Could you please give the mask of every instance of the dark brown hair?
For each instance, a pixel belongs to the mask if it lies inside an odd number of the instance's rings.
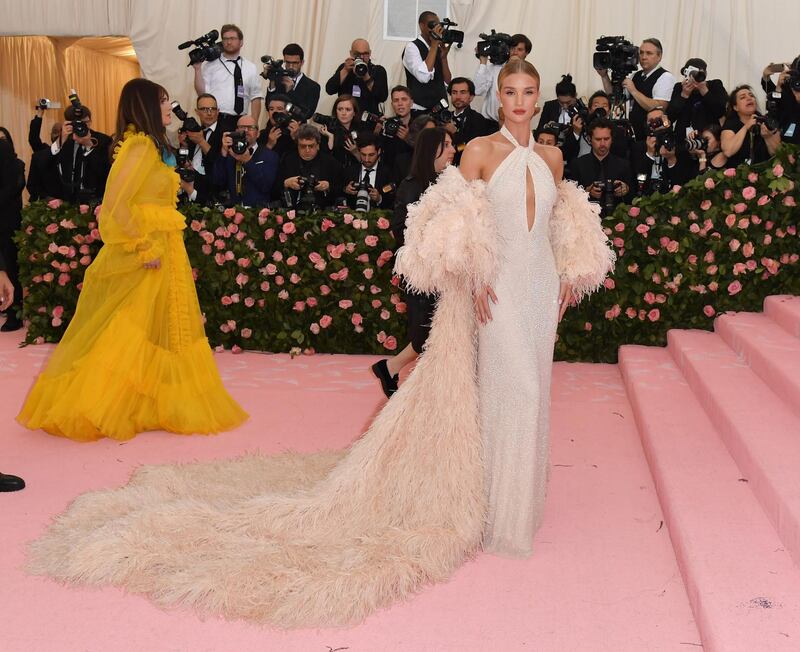
[[[434,164],[435,159],[443,150],[447,133],[443,127],[435,127],[421,130],[416,138],[413,155],[410,167],[409,176],[429,185],[435,181],[437,174]]]
[[[125,133],[131,126],[138,132],[146,134],[152,138],[160,152],[165,149],[171,151],[171,147],[167,138],[165,127],[162,120],[161,101],[169,96],[166,90],[162,86],[144,78],[136,78],[127,82],[121,92],[117,114],[115,138],[114,145],[121,141]]]
[[[352,120],[354,124],[359,120],[360,110],[358,102],[356,98],[349,94],[343,94],[338,96],[333,105],[331,113],[332,117],[337,118],[337,109],[339,104],[346,101],[350,103],[354,111]]]
[[[728,117],[734,116],[738,115],[735,108],[737,101],[737,96],[740,91],[747,90],[754,94],[753,89],[749,84],[743,84],[736,87],[730,92],[726,108]],[[758,104],[756,101],[756,109],[758,112]]]
[[[221,27],[220,34],[221,38],[226,33],[232,31],[236,32],[237,35],[240,40],[243,40],[243,34],[241,29],[237,25],[233,24],[226,24]]]

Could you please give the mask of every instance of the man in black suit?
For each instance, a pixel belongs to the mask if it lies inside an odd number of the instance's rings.
[[[50,150],[51,144],[59,139],[62,127],[62,122],[55,122],[51,128],[50,137],[50,144],[45,144],[40,138],[44,108],[36,107],[36,114],[30,123],[28,141],[33,151],[28,176],[27,187],[30,197],[30,201],[60,196],[62,191],[56,161]]]
[[[388,87],[387,74],[384,67],[371,62],[371,49],[369,43],[364,39],[357,39],[352,43],[349,55],[338,67],[326,84],[326,93],[330,95],[339,95],[348,94],[356,98],[361,110],[373,113],[379,113],[380,106],[385,102],[388,96]],[[357,59],[366,64],[365,74],[358,76],[355,66]]]
[[[285,69],[289,72],[291,76],[282,76],[277,83],[270,79],[266,100],[268,104],[271,96],[276,93],[286,95],[292,103],[302,107],[305,112],[305,117],[309,118],[315,113],[319,100],[321,88],[319,84],[302,73],[302,69],[304,62],[304,52],[302,47],[294,42],[284,47],[282,52]]]
[[[14,300],[15,289],[5,270],[6,268],[3,256],[0,253],[0,310],[6,311],[10,308]],[[25,487],[24,481],[17,476],[0,473],[0,492],[9,492],[21,490]]]
[[[577,90],[570,74],[562,76],[561,81],[555,87],[557,99],[546,101],[540,114],[539,125],[544,125],[553,122],[566,126],[571,124],[572,118],[570,115],[569,110],[577,104]]]
[[[662,107],[656,107],[647,113],[647,133],[644,141],[636,141],[632,155],[633,167],[643,195],[647,195],[657,192],[666,193],[675,185],[683,185],[698,174],[698,163],[682,148],[677,147],[678,141],[684,138],[683,134],[675,132]]]
[[[270,96],[267,106],[268,119],[264,129],[260,133],[258,142],[276,153],[281,158],[287,153],[296,149],[295,139],[300,123],[286,115],[286,105],[290,102],[287,96],[277,93]]]
[[[83,117],[77,118],[74,106],[66,107],[60,138],[51,144],[51,153],[55,160],[62,187],[58,197],[75,204],[92,202],[102,198],[110,167],[109,151],[111,142],[110,136],[91,129],[91,112],[88,107],[82,106]],[[73,124],[79,120],[89,126],[89,133],[81,138],[74,133]]]
[[[472,80],[465,77],[457,77],[452,79],[449,86],[449,92],[453,110],[453,120],[442,125],[451,135],[454,148],[456,149],[453,164],[458,166],[462,154],[467,144],[476,137],[488,135],[495,132],[499,129],[498,124],[471,108],[471,103],[475,97],[475,86]]]
[[[362,132],[357,139],[357,146],[361,161],[360,165],[351,166],[345,170],[345,185],[344,189],[348,206],[355,209],[358,186],[362,181],[368,186],[371,207],[389,210],[393,209],[396,186],[394,172],[390,165],[384,163],[381,157],[381,148],[375,136],[368,132]]]
[[[252,207],[265,206],[270,202],[271,191],[278,172],[278,156],[273,151],[258,145],[257,140],[259,131],[253,115],[245,115],[240,117],[237,123],[237,131],[246,133],[247,147],[242,154],[235,153],[232,148],[233,141],[230,132],[225,132],[222,137],[220,156],[214,164],[214,184],[228,191],[230,204],[239,204]]]
[[[603,206],[603,214],[607,214],[614,207],[631,196],[633,181],[629,161],[611,153],[613,123],[604,117],[592,122],[587,129],[590,137],[591,152],[576,159],[570,168],[569,177],[586,189],[590,196],[590,200]],[[606,192],[606,184],[610,185],[609,192]]]
[[[341,166],[330,154],[320,151],[321,134],[314,125],[304,124],[297,131],[297,149],[286,154],[281,163],[277,186],[283,194],[287,207],[294,208],[298,206],[304,180],[313,176],[316,180],[314,196],[316,206],[321,208],[331,206],[341,197],[343,172]]]
[[[675,84],[667,110],[667,115],[675,127],[676,134],[683,139],[690,131],[700,132],[713,122],[718,122],[724,116],[727,102],[727,93],[721,80],[706,80],[707,65],[704,60],[697,58],[690,58],[681,70],[683,80]]]
[[[195,182],[185,182],[181,184],[181,199],[185,201],[202,204],[206,204],[212,201],[216,196],[218,189],[213,182],[214,165],[221,152],[222,142],[222,129],[218,121],[218,107],[216,99],[212,94],[204,93],[198,96],[195,111],[201,127],[200,131],[191,131],[181,130],[179,134],[179,141],[182,147],[188,148],[190,160],[189,169],[195,170]]]

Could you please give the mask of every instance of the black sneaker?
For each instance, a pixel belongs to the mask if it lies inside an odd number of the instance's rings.
[[[391,376],[388,369],[387,360],[383,358],[371,366],[372,372],[380,381],[384,394],[389,398],[397,391],[398,387],[399,375]]]
[[[0,473],[0,492],[12,492],[21,490],[25,488],[25,483],[23,479],[17,476]]]
[[[9,312],[6,319],[5,323],[0,327],[0,332],[9,332],[16,331],[22,328],[23,324],[21,320],[13,313]]]

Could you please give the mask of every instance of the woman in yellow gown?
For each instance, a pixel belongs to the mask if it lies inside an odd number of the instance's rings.
[[[165,128],[172,118],[166,89],[146,79],[133,79],[123,87],[118,108],[115,153],[99,217],[99,228],[104,245],[86,273],[76,312],[66,332],[30,392],[17,419],[24,426],[82,442],[107,437],[124,441],[143,431],[162,430],[183,434],[219,432],[239,426],[248,416],[223,388],[205,333],[191,270],[183,242],[184,216],[175,209],[179,179],[173,169],[162,161],[162,153],[170,152]]]

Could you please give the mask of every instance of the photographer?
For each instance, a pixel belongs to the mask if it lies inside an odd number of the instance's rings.
[[[611,104],[609,96],[603,91],[596,91],[589,99],[587,113],[577,112],[572,116],[569,128],[563,131],[562,154],[567,165],[580,156],[584,156],[592,150],[585,124],[600,118],[609,118],[611,111]],[[626,160],[630,159],[630,155],[633,142],[629,129],[629,125],[626,121],[618,120],[612,120],[613,127],[611,153]]]
[[[562,75],[562,79],[557,84],[555,88],[557,99],[546,101],[540,115],[539,124],[544,125],[549,122],[553,122],[563,125],[571,125],[573,116],[569,110],[577,105],[577,91],[570,74]]]
[[[78,100],[78,106],[71,105],[64,110],[64,120],[60,136],[51,146],[51,165],[55,164],[62,185],[58,197],[74,204],[87,203],[102,197],[110,168],[109,156],[111,139],[105,134],[91,130],[91,112],[89,108],[80,105]],[[73,132],[75,122],[84,122],[87,128],[86,136],[80,136]]]
[[[203,204],[209,203],[216,194],[217,187],[213,183],[214,165],[221,151],[223,134],[218,121],[218,106],[215,97],[207,92],[198,97],[195,111],[199,121],[200,131],[184,129],[179,129],[179,142],[182,148],[188,149],[189,160],[186,169],[195,170],[194,180],[190,182],[181,181],[182,200]]]
[[[377,114],[381,112],[380,107],[386,100],[388,96],[387,74],[384,67],[371,62],[371,51],[369,43],[364,39],[357,39],[352,43],[349,56],[338,67],[326,84],[325,88],[328,95],[349,95],[357,99],[362,110]]]
[[[727,94],[721,80],[707,80],[707,62],[698,58],[690,58],[681,70],[683,80],[675,84],[667,110],[667,115],[675,127],[676,134],[682,137],[693,131],[700,131],[713,122],[718,122],[724,116]]]
[[[697,158],[698,164],[698,174],[703,174],[709,170],[721,170],[726,168],[728,159],[721,150],[721,127],[718,122],[713,122],[700,132],[695,132],[691,134],[691,138],[701,147],[692,146],[689,150],[689,154]]]
[[[413,101],[410,91],[407,87],[399,85],[392,88],[390,96],[394,117],[387,119],[383,119],[382,124],[384,137],[383,148],[383,159],[394,167],[397,158],[406,154],[410,155],[414,148],[408,143],[410,122],[416,113],[413,109]],[[391,133],[387,132],[389,126],[394,127]]]
[[[474,77],[475,91],[477,96],[485,96],[480,113],[485,117],[499,123],[499,101],[497,97],[499,73],[505,63],[491,63],[487,56],[479,56],[479,66]],[[532,44],[529,38],[523,34],[519,33],[511,36],[509,58],[515,58],[525,59],[532,52]]]
[[[343,171],[340,164],[328,154],[320,150],[321,139],[319,130],[311,124],[305,124],[300,127],[297,133],[297,149],[286,154],[282,161],[277,184],[283,194],[288,209],[300,205],[301,193],[309,180],[314,182],[313,192],[314,206],[319,209],[334,205],[341,194]]]
[[[55,122],[51,128],[49,145],[42,142],[40,136],[43,115],[45,109],[37,106],[36,114],[30,123],[28,141],[33,151],[30,164],[27,186],[31,202],[48,197],[49,198],[60,196],[62,191],[55,159],[51,154],[50,148],[53,142],[57,141],[60,137],[62,126],[62,122]]]
[[[697,166],[687,152],[683,134],[676,134],[662,107],[655,107],[646,114],[647,134],[643,142],[639,141],[635,144],[633,155],[633,165],[639,185],[639,194],[648,195],[655,192],[666,193],[675,185],[683,185],[697,174]]]
[[[654,38],[650,38],[643,41],[639,49],[639,61],[641,69],[632,76],[623,80],[622,85],[631,99],[630,109],[628,117],[631,123],[636,139],[641,141],[646,135],[646,112],[657,106],[666,106],[669,102],[675,82],[675,77],[661,66],[663,50],[660,40]],[[612,83],[605,68],[596,70],[601,78],[605,92],[609,94],[613,92]]]
[[[461,155],[468,142],[477,137],[488,135],[497,131],[498,127],[497,123],[485,117],[471,107],[471,103],[475,97],[475,87],[472,81],[465,77],[455,77],[449,85],[449,91],[453,112],[452,120],[441,125],[451,135],[453,144],[456,150],[454,165],[459,165]]]
[[[398,182],[402,180],[408,173],[411,167],[418,136],[422,131],[433,128],[438,126],[436,120],[429,114],[423,113],[416,116],[412,121],[409,128],[407,141],[408,149],[398,153],[392,162],[392,164],[397,175]]]
[[[359,166],[352,166],[345,171],[345,183],[344,190],[349,208],[355,208],[359,185],[363,183],[367,187],[370,201],[371,207],[391,210],[394,204],[395,186],[395,175],[391,167],[383,162],[381,158],[381,149],[376,137],[370,133],[364,132],[358,135],[357,144],[361,162]]]
[[[280,76],[277,80],[273,79],[268,79],[268,90],[266,98],[267,104],[274,94],[286,95],[291,103],[302,106],[306,113],[306,118],[310,117],[316,110],[319,100],[321,88],[318,83],[305,75],[302,71],[304,63],[304,49],[296,43],[290,43],[284,47],[282,52],[284,68],[288,74]],[[269,66],[265,66],[265,73],[269,72]]]
[[[446,98],[446,87],[451,81],[451,74],[447,58],[451,45],[443,43],[442,38],[444,30],[439,18],[434,12],[425,11],[420,14],[418,21],[420,36],[406,45],[403,53],[402,60],[406,75],[406,83],[414,102],[413,108],[420,110],[429,110],[441,100]]]
[[[408,176],[404,178],[397,191],[393,216],[391,220],[391,229],[396,241],[397,248],[403,246],[408,206],[418,201],[427,188],[436,182],[437,177],[452,161],[455,153],[450,136],[444,129],[437,127],[421,132]],[[429,333],[437,296],[432,294],[414,292],[406,291],[408,345],[393,357],[382,359],[372,366],[372,371],[381,383],[384,394],[389,397],[398,389],[399,373],[403,367],[414,361],[422,351]]]
[[[540,125],[534,132],[534,137],[537,143],[539,144],[551,146],[557,146],[561,130],[559,124],[551,121]]]
[[[295,138],[301,123],[290,117],[285,111],[290,99],[286,96],[277,93],[270,96],[267,106],[267,123],[259,136],[258,143],[275,152],[281,158],[288,152],[296,149]]]
[[[238,204],[251,207],[266,206],[270,201],[272,188],[278,172],[278,155],[267,148],[259,146],[257,142],[259,130],[253,116],[246,115],[239,118],[236,132],[223,132],[220,155],[214,167],[214,183],[229,192],[229,205]]]
[[[334,103],[330,117],[315,114],[313,118],[320,132],[327,140],[327,150],[343,168],[354,166],[359,160],[359,153],[355,143],[357,135],[360,131],[364,130],[364,126],[358,117],[360,115],[358,102],[350,95],[340,95]]]
[[[782,142],[800,144],[800,57],[796,57],[791,64],[780,63],[767,66],[762,75],[762,86],[768,96],[767,109],[767,114],[774,117],[780,127]],[[780,73],[777,84],[771,81],[771,74]]]
[[[239,117],[248,113],[252,115],[257,123],[261,113],[261,82],[255,64],[240,55],[243,39],[243,33],[237,25],[227,24],[220,29],[223,50],[222,55],[213,61],[201,61],[194,63],[194,86],[198,96],[207,92],[217,98],[219,109],[218,119],[223,132],[234,130]]]
[[[591,201],[601,204],[604,216],[610,214],[617,205],[626,201],[632,196],[633,179],[628,161],[611,153],[613,123],[606,118],[597,118],[587,128],[591,146],[591,152],[574,160],[569,170],[569,177],[587,190]]]
[[[735,167],[743,163],[750,165],[765,161],[774,154],[781,142],[781,133],[778,125],[768,125],[764,117],[759,113],[755,96],[750,85],[740,85],[731,92],[728,102],[728,115],[722,127],[721,138],[721,150],[728,158],[728,167]]]
[[[22,310],[23,296],[19,279],[18,248],[13,239],[14,233],[21,228],[22,192],[25,186],[25,163],[17,157],[11,135],[4,127],[0,127],[0,256],[5,262],[5,271],[13,287],[14,302],[6,308],[6,321],[0,328],[2,332],[18,331],[23,325],[19,315]]]

